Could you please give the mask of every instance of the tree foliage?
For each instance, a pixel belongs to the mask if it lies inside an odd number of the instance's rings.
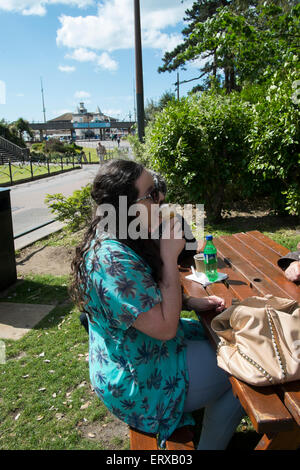
[[[299,107],[300,99],[300,81],[295,80],[299,77],[295,68],[296,56],[292,56],[289,61],[287,57],[284,66],[275,73],[265,89],[265,94],[253,107],[253,122],[247,139],[250,145],[251,158],[249,167],[253,174],[262,178],[262,182],[273,182],[272,198],[276,203],[277,209],[283,207],[291,214],[300,215],[300,111]]]
[[[7,123],[3,118],[0,122],[0,135],[11,142],[21,147],[26,147],[23,137],[24,132],[27,132],[32,137],[32,132],[27,121],[21,118],[18,119],[18,120],[12,123]]]
[[[183,32],[185,38],[184,42],[171,52],[165,54],[163,59],[164,65],[159,68],[160,72],[176,70],[191,61],[198,59],[207,60],[201,68],[202,76],[218,78],[228,93],[234,90],[240,90],[247,81],[261,82],[266,80],[265,70],[269,70],[269,77],[281,63],[282,57],[287,51],[299,49],[299,5],[293,0],[252,1],[246,2],[239,1],[215,2],[202,0],[194,3],[193,15],[187,10],[190,26]],[[210,81],[205,82],[210,87]]]
[[[146,153],[149,165],[154,169],[162,173],[167,180],[169,199],[184,203],[204,203],[207,216],[210,220],[220,219],[225,200],[228,203],[242,195],[241,189],[245,188],[244,195],[246,195],[248,171],[248,155],[246,139],[251,121],[251,107],[240,99],[238,93],[227,97],[212,92],[171,102],[162,112],[157,115],[155,121],[146,129]]]
[[[79,190],[74,191],[72,195],[68,197],[64,196],[62,193],[52,194],[47,194],[45,200],[46,205],[51,209],[51,212],[55,214],[58,221],[65,222],[67,230],[74,232],[84,228],[91,222],[94,206],[91,196],[91,184],[83,187]]]

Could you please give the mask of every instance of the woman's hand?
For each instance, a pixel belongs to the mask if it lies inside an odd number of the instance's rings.
[[[300,261],[295,261],[291,263],[285,271],[284,273],[286,278],[291,281],[294,282],[300,281]]]
[[[188,300],[188,307],[196,311],[197,312],[209,310],[214,310],[218,313],[222,312],[225,308],[225,300],[217,296],[209,296],[207,297],[202,298],[190,297]]]
[[[176,336],[182,305],[182,297],[179,273],[177,266],[177,262],[178,256],[184,246],[185,242],[182,232],[181,225],[176,219],[170,220],[170,230],[165,232],[160,240],[160,253],[163,261],[162,274],[162,278],[159,284],[162,297],[162,302],[156,305],[146,312],[140,313],[133,326],[147,335],[163,341],[170,340]]]
[[[160,240],[160,251],[161,257],[164,262],[171,261],[171,260],[176,263],[179,255],[183,249],[185,245],[185,240],[183,237],[183,233],[181,225],[176,217],[172,219],[165,225],[163,229],[162,236]]]

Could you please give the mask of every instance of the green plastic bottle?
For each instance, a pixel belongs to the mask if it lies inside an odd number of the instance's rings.
[[[204,257],[205,273],[209,281],[213,282],[214,281],[218,278],[217,265],[217,250],[212,241],[213,237],[212,235],[207,235],[206,238],[206,244],[204,248]]]

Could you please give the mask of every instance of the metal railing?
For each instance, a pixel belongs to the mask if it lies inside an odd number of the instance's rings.
[[[3,165],[4,170],[0,165],[0,176],[3,175],[7,177],[7,181],[3,182],[2,184],[10,183],[11,184],[24,180],[33,180],[39,177],[45,177],[72,169],[77,168],[82,168],[82,163],[81,156],[76,159],[74,156],[69,159],[63,159],[62,157],[54,162],[49,158],[46,159],[33,161],[31,160],[27,162],[17,162],[11,163],[10,161]],[[19,178],[13,178],[18,174]],[[20,175],[25,177],[20,179]]]
[[[22,148],[6,139],[5,138],[0,136],[0,151],[2,147],[2,149],[7,151],[11,154],[23,160],[28,159],[29,157],[30,152],[28,148]]]

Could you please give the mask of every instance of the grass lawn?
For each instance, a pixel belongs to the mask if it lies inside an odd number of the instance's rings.
[[[128,158],[128,153],[125,149],[116,147],[114,147],[110,149],[107,149],[107,155],[106,153],[107,158]],[[84,147],[82,148],[86,156],[88,161],[90,161],[90,158],[92,163],[99,163],[99,158],[97,154],[96,148],[92,148]]]
[[[27,165],[11,164],[12,175],[12,179],[14,182],[20,180],[24,179],[31,178],[31,172],[30,165],[26,164]],[[10,174],[8,165],[0,165],[0,184],[10,183]],[[47,165],[42,165],[32,164],[33,172],[33,177],[35,177],[48,174],[48,170]],[[50,174],[61,170],[61,164],[52,164],[49,166]],[[73,168],[73,164],[63,164],[63,169],[66,170]]]
[[[105,448],[91,437],[85,436],[85,430],[95,422],[101,423],[104,430],[112,418],[90,387],[87,357],[88,351],[88,336],[79,322],[79,314],[68,301],[67,287],[68,277],[38,276],[29,276],[4,298],[0,301],[7,301],[33,303],[50,303],[57,302],[50,314],[38,325],[21,339],[17,341],[6,340],[6,364],[0,364],[0,448],[13,450],[18,449],[98,449]],[[113,437],[108,448],[119,449],[128,448],[128,442]]]
[[[96,396],[90,387],[87,357],[88,353],[88,336],[79,322],[79,313],[69,301],[67,290],[68,277],[30,275],[18,283],[16,288],[12,288],[0,301],[53,304],[54,308],[42,322],[18,341],[5,340],[6,350],[6,364],[0,364],[0,449],[114,449],[129,449],[129,440],[127,436],[120,438],[116,429],[104,442],[105,430],[117,426],[112,416]],[[257,229],[293,251],[300,240],[299,220],[292,217],[276,217],[268,214],[260,216],[250,213],[245,216],[238,215],[227,219],[215,226],[205,226],[205,232],[218,235]],[[231,449],[251,449],[260,437],[255,433],[248,417],[244,417],[231,443]],[[79,242],[82,234],[68,235],[63,231],[35,244],[73,246]],[[96,426],[101,430],[99,438],[95,439],[93,432],[88,432]],[[194,312],[182,312],[183,316],[196,318]],[[201,423],[202,411],[194,414],[198,423]]]
[[[93,450],[100,449],[129,450],[129,437],[121,438],[116,434],[109,437],[109,441],[102,442],[94,439],[95,435],[87,431],[96,426],[104,432],[114,419],[91,389],[88,368],[88,336],[79,322],[79,313],[68,300],[67,288],[68,276],[61,277],[32,275],[27,277],[6,295],[0,301],[35,303],[56,304],[47,317],[21,339],[17,341],[5,340],[6,350],[6,363],[0,365],[0,448],[8,450]],[[246,416],[239,427],[232,445],[236,442],[239,447],[245,441],[244,445],[249,446],[249,440],[256,436],[249,420]],[[182,317],[197,318],[193,312],[182,312]],[[202,412],[195,413],[196,420],[200,423],[202,419]]]

